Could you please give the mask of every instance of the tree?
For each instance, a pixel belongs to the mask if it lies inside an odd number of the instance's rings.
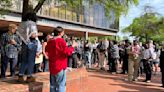
[[[132,24],[126,28],[122,30],[124,31],[122,32],[130,32],[131,34],[131,36],[135,36],[135,37],[140,39],[140,41],[148,41],[150,39],[157,40],[158,38],[158,41],[161,36],[162,38],[161,33],[163,33],[164,31],[162,27],[164,26],[163,24],[163,20],[162,19],[164,18],[158,18],[155,14],[151,13],[150,14],[146,13],[144,15],[134,19]]]
[[[37,13],[42,6],[46,0],[39,0],[37,5],[36,5],[34,9],[33,6],[29,4],[29,0],[23,0],[23,6],[22,17],[22,21],[26,20],[24,16],[27,14],[25,13],[32,12]]]
[[[37,13],[42,6],[46,0],[38,0],[38,4],[33,8],[33,6],[29,4],[29,1],[31,0],[23,0],[23,7],[22,11],[23,9],[22,14],[22,21],[26,20],[25,19],[25,17],[23,16],[25,16],[27,12],[32,12]],[[2,14],[6,13],[6,10],[7,12],[12,5],[12,1],[14,0],[0,0],[0,14]]]
[[[115,19],[119,19],[119,16],[123,13],[127,13],[128,9],[130,5],[130,4],[134,4],[137,5],[139,0],[89,0],[90,4],[92,4],[92,5],[96,3],[98,3],[104,6],[106,13],[107,16],[110,16],[110,12],[109,14],[110,11],[114,11],[115,16],[118,17]],[[77,14],[76,13],[78,19],[79,15],[79,14],[83,8],[83,2],[88,1],[86,0],[58,0],[61,2],[64,4],[65,4],[69,7],[73,8]],[[38,0],[38,4],[34,7],[30,7],[33,6],[29,4],[29,0],[23,0],[23,5],[22,20],[24,20],[24,17],[23,17],[27,12],[31,11],[37,13],[38,11],[42,6],[46,0]],[[5,6],[11,3],[13,1],[11,0],[1,0],[0,3],[3,2],[5,3],[3,5]],[[50,0],[52,1],[54,0]]]
[[[161,43],[164,39],[164,17],[161,17],[157,23],[156,22],[157,29],[158,27],[158,31],[157,35],[153,35],[152,38],[154,41]]]
[[[9,6],[10,7],[12,5],[11,0],[0,0],[0,14],[5,14],[7,11]]]
[[[163,31],[164,27],[164,17],[160,17],[162,16],[157,12],[155,11],[154,7],[147,5],[145,6],[144,7],[144,14],[139,17],[134,19],[132,24],[127,27],[124,30],[123,28],[123,32],[126,32],[131,33],[131,36],[136,36],[134,37],[141,39],[139,40],[145,42],[148,41],[150,39],[157,41],[159,41],[163,39],[164,33],[163,34],[164,30]]]
[[[106,12],[106,16],[110,17],[109,18],[111,17],[110,13],[112,10],[117,20],[119,20],[119,18],[122,13],[126,14],[128,10],[130,5],[133,4],[137,5],[139,0],[74,0],[76,1],[72,0],[60,0],[65,2],[66,2],[66,3],[68,6],[73,8],[76,9],[77,14],[79,14],[79,12],[81,12],[83,7],[82,3],[86,1],[87,2],[88,2],[92,5],[96,4],[97,3],[98,3],[104,6]]]
[[[46,0],[38,0],[38,4],[33,8],[33,6],[29,4],[29,1],[31,0],[23,0],[23,7],[22,11],[23,9],[22,14],[22,21],[26,20],[24,18],[24,17],[27,12],[32,12],[37,13],[42,6]],[[0,0],[0,14],[3,14],[7,12],[12,5],[13,4],[12,1],[14,0]]]

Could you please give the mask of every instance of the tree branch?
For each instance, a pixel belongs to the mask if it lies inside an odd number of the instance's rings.
[[[39,1],[35,8],[34,7],[34,12],[37,13],[42,6],[46,0],[39,0]]]

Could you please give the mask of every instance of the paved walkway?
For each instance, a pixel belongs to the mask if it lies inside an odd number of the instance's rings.
[[[152,80],[153,80],[152,83],[137,82],[129,83],[123,80],[128,77],[126,76],[128,75],[115,74],[117,75],[108,74],[110,73],[98,70],[90,70],[89,74],[88,85],[87,84],[88,88],[88,92],[164,92],[164,88],[158,87],[161,85],[160,82],[160,77],[158,75],[153,77]],[[143,78],[142,78],[138,81],[143,81]]]
[[[129,83],[123,80],[128,77],[126,76],[128,75],[124,75],[118,74],[113,75],[107,72],[98,70],[99,69],[91,69],[93,70],[88,70],[88,77],[85,84],[83,88],[81,87],[82,90],[84,88],[88,90],[84,91],[78,91],[81,92],[164,92],[164,88],[158,87],[161,85],[160,82],[160,75],[153,76],[152,81],[152,83],[147,83],[141,82],[145,78],[140,78],[140,82],[130,83]],[[48,85],[43,85],[46,90],[38,91],[34,91],[37,92],[49,92],[49,86],[48,88],[49,80],[49,74],[47,73],[40,73],[36,74],[37,78],[37,82],[29,85],[27,84],[20,84],[13,81],[0,82],[0,92],[20,92],[24,92],[23,89],[27,89],[27,91],[25,92],[34,92],[32,91],[28,91],[34,84],[39,85],[43,83],[43,82],[47,84]],[[72,85],[75,83],[70,83],[69,88],[72,91],[66,91],[69,92],[74,92],[75,88],[78,88],[76,87],[78,83],[77,81],[76,85]],[[10,91],[6,91],[9,90],[10,88]],[[18,90],[19,88],[19,91],[15,91]],[[39,87],[41,86],[36,86]],[[75,75],[74,77],[76,77]],[[76,92],[78,92],[77,90]],[[84,80],[83,81],[84,83]],[[71,85],[73,86],[70,86]],[[22,88],[22,91],[21,90]]]

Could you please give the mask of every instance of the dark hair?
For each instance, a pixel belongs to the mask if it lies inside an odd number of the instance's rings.
[[[116,45],[117,43],[116,39],[115,41],[114,39],[113,44]]]
[[[140,41],[137,40],[133,40],[134,43],[138,43]]]
[[[54,35],[54,36],[58,36],[60,33],[64,31],[62,27],[59,26],[53,29],[55,30],[53,31]]]
[[[43,33],[44,38],[43,41],[46,42],[48,41],[47,36],[52,34],[47,33],[49,34],[45,34]]]
[[[71,36],[70,38],[71,40],[75,40],[74,36]]]
[[[148,44],[144,44],[144,48],[146,49],[150,49],[149,48]]]
[[[30,20],[31,21],[36,22],[37,20],[37,16],[35,12],[30,12],[26,13],[26,14],[23,20],[26,21]]]
[[[133,44],[136,45],[140,42],[137,40],[133,40]]]
[[[125,43],[129,43],[129,40],[127,39],[126,38]]]

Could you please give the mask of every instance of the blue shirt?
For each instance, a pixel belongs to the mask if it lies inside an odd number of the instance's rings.
[[[1,42],[1,51],[2,55],[5,55],[10,58],[17,58],[18,56],[18,54],[21,48],[21,45],[22,43],[20,38],[17,34],[5,33],[2,35]],[[15,40],[16,42],[16,44],[15,45],[11,44],[10,43],[11,40]]]

